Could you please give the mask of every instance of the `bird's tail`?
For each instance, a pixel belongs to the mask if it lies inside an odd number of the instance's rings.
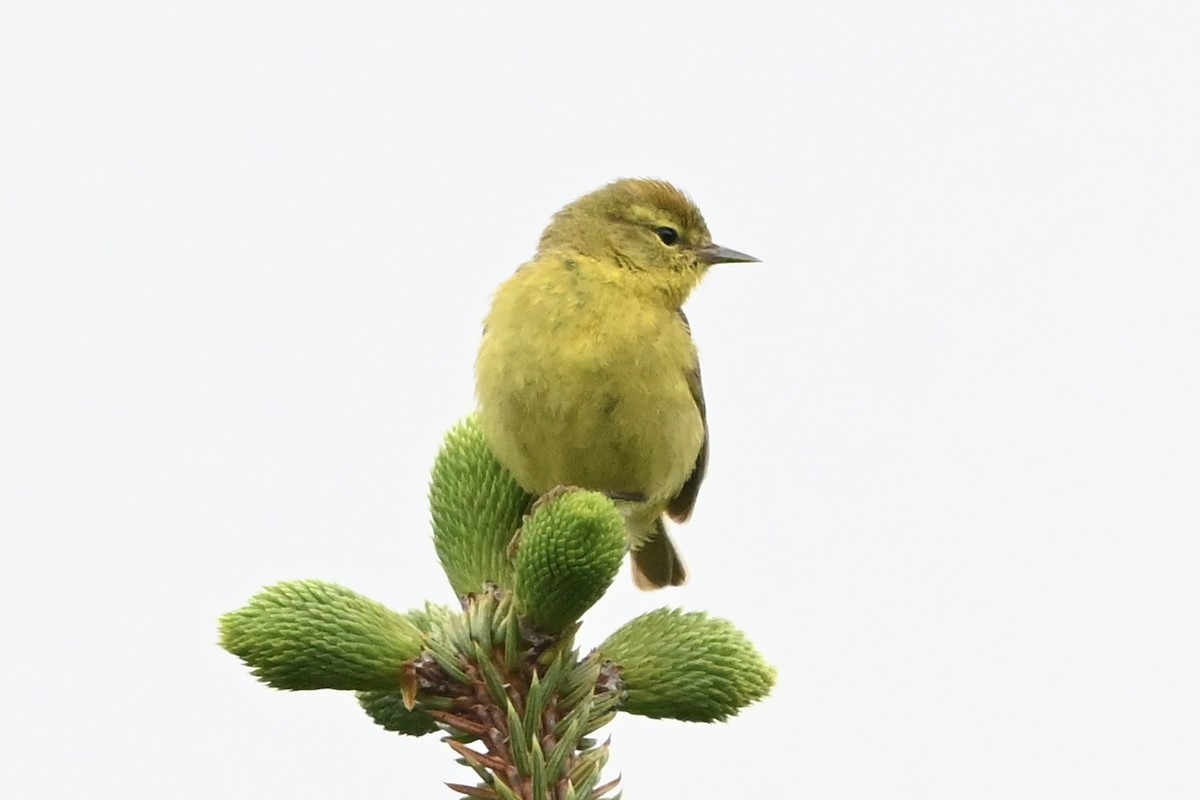
[[[677,586],[686,582],[686,571],[676,549],[666,531],[661,515],[655,520],[652,532],[632,553],[633,576],[636,585],[642,590],[651,590],[669,586]]]

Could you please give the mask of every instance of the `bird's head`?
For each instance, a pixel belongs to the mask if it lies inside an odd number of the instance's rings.
[[[621,179],[580,198],[557,213],[541,237],[539,255],[555,252],[575,253],[623,271],[623,283],[659,296],[678,307],[712,264],[757,261],[754,257],[714,244],[706,224],[698,208],[686,195],[669,183],[646,179]]]

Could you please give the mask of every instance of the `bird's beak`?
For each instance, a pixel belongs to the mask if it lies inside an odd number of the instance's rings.
[[[741,252],[714,244],[710,244],[700,248],[696,251],[700,261],[707,264],[759,262],[759,259]]]

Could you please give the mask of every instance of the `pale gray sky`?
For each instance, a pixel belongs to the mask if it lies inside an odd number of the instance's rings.
[[[532,251],[546,219],[565,202],[620,175],[665,177],[695,196],[718,242],[760,256],[763,264],[717,267],[687,307],[703,357],[712,435],[712,466],[692,522],[675,533],[693,577],[684,589],[643,595],[624,572],[580,632],[587,647],[635,614],[667,604],[732,618],[780,669],[777,692],[727,726],[621,719],[608,729],[628,797],[1103,798],[1200,796],[1200,429],[1200,54],[1196,3],[608,3],[581,11],[548,4],[252,3],[9,3],[0,22],[0,533],[0,627],[4,632],[0,794],[14,798],[451,798],[438,781],[471,779],[436,739],[404,740],[373,726],[348,695],[273,693],[216,646],[216,620],[270,581],[311,576],[337,581],[399,609],[451,598],[428,537],[425,483],[442,433],[472,408],[472,358],[490,293]]]

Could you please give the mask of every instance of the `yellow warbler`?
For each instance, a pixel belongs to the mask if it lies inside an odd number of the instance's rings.
[[[646,589],[684,583],[686,572],[663,524],[664,512],[680,523],[691,515],[708,458],[708,428],[697,353],[681,305],[712,264],[758,259],[714,244],[699,210],[681,191],[663,181],[624,178],[581,198],[559,211],[542,235],[536,255],[499,288],[488,316],[476,369],[481,427],[496,457],[526,490],[538,495],[560,486],[576,486],[609,494],[625,514],[637,585]]]

